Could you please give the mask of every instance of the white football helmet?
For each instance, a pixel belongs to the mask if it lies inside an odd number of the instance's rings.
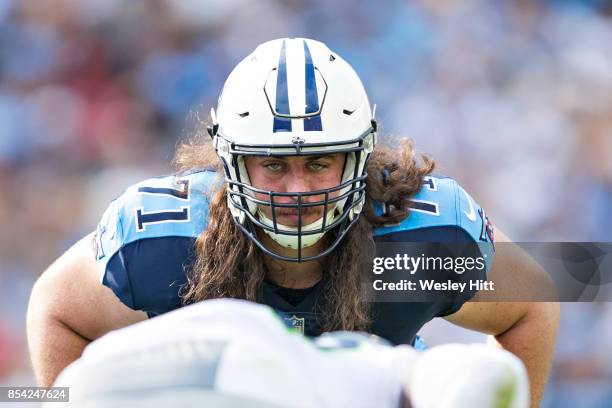
[[[280,259],[299,262],[315,259],[327,254],[335,248],[358,218],[365,201],[366,163],[376,143],[376,125],[366,92],[359,78],[350,65],[321,42],[299,38],[286,38],[263,43],[236,66],[227,79],[219,98],[217,111],[211,110],[212,124],[208,129],[225,170],[228,195],[228,206],[237,225],[266,253]],[[335,153],[347,153],[341,184],[329,189],[298,192],[268,191],[252,186],[244,162],[244,156],[282,156],[325,155]],[[259,227],[283,247],[297,249],[297,257],[282,256],[270,250],[258,239],[255,227]],[[325,233],[334,228],[338,228],[336,239],[323,251],[315,256],[302,257],[302,249],[316,243]],[[294,209],[298,216],[297,228],[276,222],[275,211],[280,207]],[[308,225],[302,224],[302,208],[322,206],[324,210],[320,219]],[[274,202],[277,197],[292,197],[292,204]],[[307,202],[304,197],[324,196],[323,201]],[[263,214],[262,207],[271,208],[271,218]],[[255,193],[266,194],[267,200],[256,199]]]

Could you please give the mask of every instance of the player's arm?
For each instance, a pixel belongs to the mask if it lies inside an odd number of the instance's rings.
[[[27,314],[27,332],[30,355],[37,381],[41,386],[50,386],[65,367],[78,358],[88,343],[110,331],[146,319],[146,314],[129,308],[122,303],[111,290],[100,283],[98,270],[96,266],[93,245],[93,233],[78,242],[49,267],[36,282],[32,290]]]
[[[531,292],[535,289],[549,294],[554,293],[554,288],[549,278],[539,265],[517,246],[511,243],[504,234],[496,229],[496,241],[505,243],[496,247],[495,257],[488,279],[494,281],[496,290],[487,294],[487,302],[468,302],[457,312],[445,318],[450,321],[461,326],[493,335],[501,347],[515,354],[523,361],[527,368],[530,384],[532,408],[538,406],[550,371],[559,321],[559,304],[554,302],[495,302],[495,297],[505,300],[525,298],[526,290]],[[479,299],[480,294],[477,294],[475,300]]]

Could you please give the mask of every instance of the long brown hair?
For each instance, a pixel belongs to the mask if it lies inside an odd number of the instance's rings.
[[[336,249],[326,257],[323,269],[326,278],[322,301],[319,306],[323,316],[322,327],[323,331],[340,330],[368,330],[371,318],[360,268],[375,255],[375,247],[372,234],[373,228],[389,223],[397,223],[408,215],[409,198],[420,189],[423,177],[433,171],[435,164],[430,158],[422,156],[419,164],[411,142],[405,139],[399,148],[376,147],[371,156],[367,168],[366,202],[361,216]],[[266,273],[263,257],[264,253],[236,226],[230,215],[226,200],[226,188],[222,187],[211,193],[207,227],[196,240],[196,259],[188,277],[188,282],[182,295],[184,304],[208,299],[225,297],[244,299],[257,302],[262,300],[260,289]],[[181,172],[203,167],[216,169],[221,177],[220,164],[207,135],[199,134],[178,147],[174,161],[177,171]],[[386,213],[381,216],[376,216],[373,205],[374,201],[386,204]]]

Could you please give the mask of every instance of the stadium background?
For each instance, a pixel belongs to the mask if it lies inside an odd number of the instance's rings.
[[[25,338],[24,318],[31,284],[47,265],[78,238],[93,229],[106,205],[128,185],[143,178],[166,173],[177,141],[193,132],[216,98],[228,71],[261,41],[283,36],[303,36],[320,39],[347,59],[358,71],[374,103],[386,142],[408,135],[420,151],[436,158],[439,172],[454,177],[485,207],[491,219],[517,241],[612,241],[612,8],[603,1],[541,1],[429,0],[370,2],[307,0],[131,0],[0,0],[0,385],[32,385]],[[543,407],[612,407],[612,306],[608,304],[564,304],[554,369]],[[483,337],[438,321],[423,330],[429,344],[451,341],[481,341]]]

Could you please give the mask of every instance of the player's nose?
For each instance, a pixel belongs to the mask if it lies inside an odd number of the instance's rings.
[[[292,158],[295,160],[288,160],[288,170],[284,177],[285,191],[288,192],[307,192],[312,191],[312,187],[313,181],[311,175],[307,174],[304,168],[304,164],[302,158]]]
[[[300,193],[307,192],[311,191],[310,184],[306,179],[304,174],[300,171],[293,173],[288,175],[285,185],[286,187],[286,191],[290,193]],[[292,196],[292,198],[298,198],[293,196]]]

